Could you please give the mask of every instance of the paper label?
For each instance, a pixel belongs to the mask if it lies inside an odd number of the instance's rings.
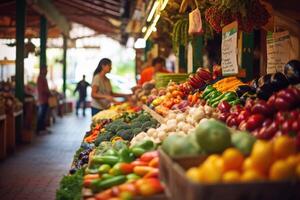
[[[234,22],[230,24],[223,28],[222,33],[222,44],[221,48],[222,52],[222,62],[221,60],[222,72],[223,76],[234,75],[238,74],[238,67],[237,58],[238,50],[237,46],[238,36],[238,29],[237,24],[238,23]]]

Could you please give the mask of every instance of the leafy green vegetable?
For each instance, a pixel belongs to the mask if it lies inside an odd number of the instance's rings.
[[[63,177],[60,183],[60,187],[57,191],[56,194],[56,200],[80,200],[81,198],[81,192],[83,183],[83,179],[84,169],[79,169],[76,173],[72,175],[68,175]]]

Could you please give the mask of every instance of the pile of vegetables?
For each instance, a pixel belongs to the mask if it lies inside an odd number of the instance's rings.
[[[160,127],[156,128],[151,128],[146,132],[141,132],[130,141],[133,146],[134,144],[144,140],[151,140],[156,143],[162,143],[167,136],[172,135],[186,136],[194,130],[196,126],[199,122],[204,121],[210,118],[215,118],[218,116],[214,114],[214,109],[207,105],[203,106],[199,105],[198,107],[187,107],[184,113],[179,110],[175,111],[170,110],[165,118],[165,123],[162,123]]]
[[[138,113],[126,114],[110,123],[106,125],[99,135],[95,141],[96,146],[100,144],[101,142],[105,141],[109,141],[113,139],[131,140],[134,136],[142,132],[142,131],[146,131],[150,128],[156,128],[158,124],[159,123],[148,114],[149,113],[144,112],[140,112]]]
[[[236,105],[242,103],[235,92],[229,91],[223,93],[219,91],[215,88],[213,86],[209,85],[210,86],[207,86],[203,92],[201,98],[207,101],[206,102],[206,103],[214,108],[218,106],[222,101],[226,101],[231,105]]]
[[[126,142],[122,141],[118,141],[114,143],[104,142],[99,145],[90,157],[89,163],[85,171],[85,175],[83,178],[83,182],[84,188],[90,190],[85,197],[93,196],[99,199],[107,199],[115,197],[123,198],[124,197],[131,198],[138,195],[147,196],[163,192],[163,188],[158,179],[158,152],[154,151],[156,147],[152,141],[145,141],[135,145],[135,146],[129,148]]]

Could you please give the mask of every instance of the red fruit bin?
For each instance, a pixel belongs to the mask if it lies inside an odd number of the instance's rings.
[[[213,184],[200,184],[189,181],[186,177],[185,172],[191,167],[197,166],[204,161],[205,157],[201,156],[197,157],[179,158],[172,159],[161,150],[159,150],[160,170],[160,178],[166,187],[166,193],[169,199],[176,200],[288,200],[300,200],[300,181],[270,182],[268,181],[264,182],[242,183],[227,184],[223,183]]]

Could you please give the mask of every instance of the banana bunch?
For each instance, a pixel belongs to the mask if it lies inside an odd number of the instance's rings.
[[[183,18],[181,19],[180,19],[175,23],[173,27],[172,40],[173,48],[176,53],[177,51],[177,47],[180,45],[185,45],[187,44],[189,39],[188,34],[188,32],[189,22],[187,18]]]

